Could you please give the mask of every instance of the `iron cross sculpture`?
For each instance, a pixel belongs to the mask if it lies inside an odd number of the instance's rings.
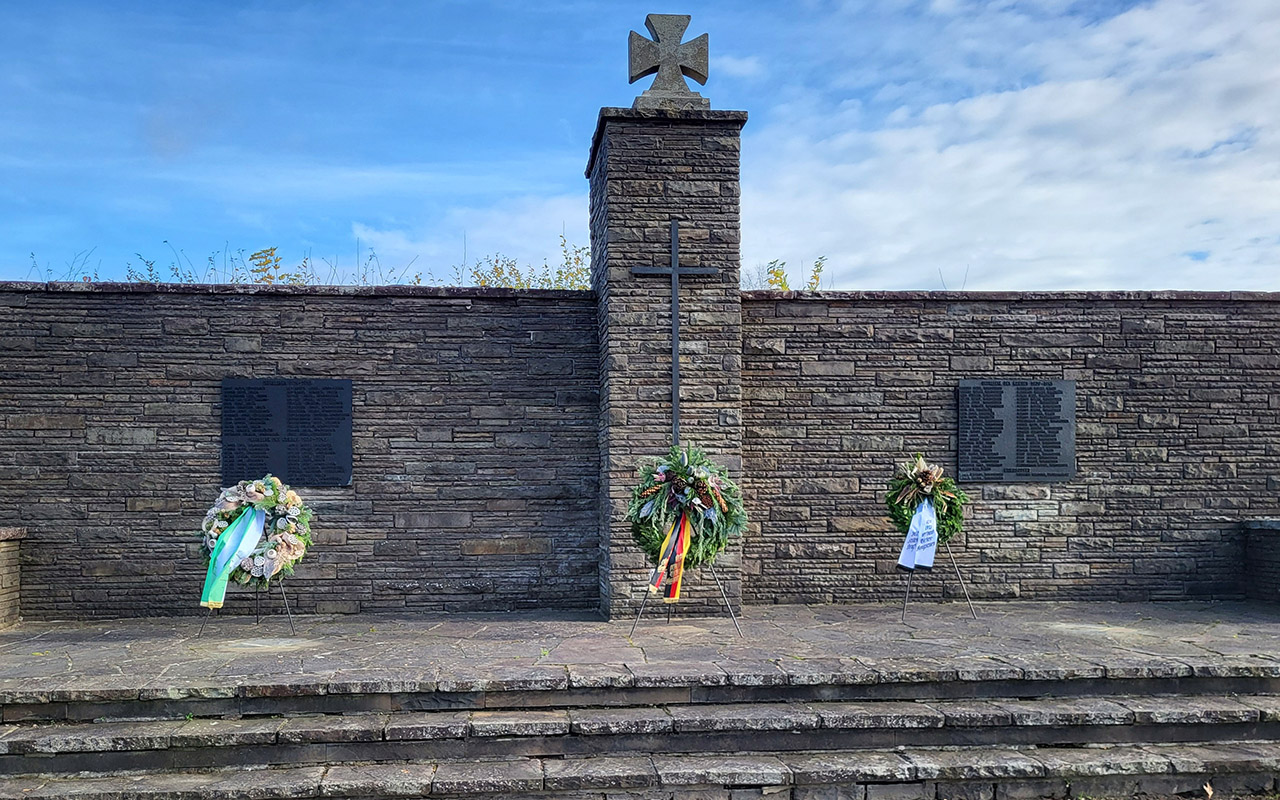
[[[644,22],[653,39],[648,39],[633,30],[629,34],[629,82],[633,83],[647,75],[657,74],[652,86],[638,97],[633,104],[634,108],[695,109],[709,108],[709,101],[696,92],[691,91],[682,76],[692,78],[700,84],[705,84],[708,76],[708,35],[704,34],[688,42],[681,41],[691,19],[689,15],[649,14]]]
[[[670,267],[633,267],[631,271],[633,275],[669,275],[671,279],[672,360],[672,434],[673,446],[679,446],[680,396],[680,376],[679,353],[680,332],[679,315],[679,282],[681,276],[700,276],[715,275],[719,273],[718,268],[679,266],[679,222],[673,219],[670,223],[671,246],[670,247]]]

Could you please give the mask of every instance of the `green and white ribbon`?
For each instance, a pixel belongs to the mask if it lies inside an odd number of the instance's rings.
[[[211,556],[201,598],[201,605],[210,608],[219,608],[223,606],[228,579],[238,564],[253,552],[264,535],[265,511],[247,506],[231,525],[218,538]]]

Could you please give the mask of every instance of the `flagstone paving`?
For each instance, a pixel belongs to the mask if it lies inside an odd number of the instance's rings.
[[[586,616],[508,614],[437,616],[297,616],[297,635],[291,635],[285,617],[217,617],[198,635],[199,617],[73,622],[31,622],[0,632],[0,690],[14,703],[23,691],[56,700],[172,697],[270,696],[276,694],[549,689],[585,686],[751,685],[1032,678],[1280,675],[1280,607],[1234,603],[1117,604],[1113,603],[981,602],[977,621],[959,604],[914,604],[905,625],[899,622],[899,606],[888,604],[747,607],[740,619],[746,638],[738,638],[728,618],[645,619],[629,639],[630,621],[606,622]]]

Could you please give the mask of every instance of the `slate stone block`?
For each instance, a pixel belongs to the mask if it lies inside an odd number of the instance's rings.
[[[472,714],[469,731],[472,736],[492,737],[501,736],[548,736],[563,735],[569,733],[569,717],[566,711],[547,711],[511,710],[509,711],[477,711]]]
[[[503,761],[442,762],[438,764],[432,782],[432,795],[448,794],[505,793],[543,790],[543,767],[540,761],[532,759]]]
[[[589,758],[570,758],[544,761],[544,786],[547,791],[596,790],[607,790],[645,788],[657,785],[658,777],[650,759],[630,757],[606,757],[596,756]]]
[[[391,715],[383,732],[387,741],[394,741],[452,739],[460,739],[466,736],[469,729],[470,712],[460,711],[439,711],[437,712],[413,712]]]
[[[758,756],[718,754],[703,756],[678,756],[656,755],[652,760],[662,786],[733,785],[788,785],[791,781],[790,771],[776,758],[769,756]]]

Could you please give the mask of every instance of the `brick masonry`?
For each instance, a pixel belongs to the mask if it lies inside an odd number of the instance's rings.
[[[1280,354],[1280,295],[1210,293],[750,293],[744,294],[744,453],[748,506],[756,516],[744,559],[745,602],[835,602],[901,596],[904,580],[893,567],[902,541],[883,514],[884,483],[895,463],[920,450],[956,474],[957,384],[963,378],[1015,377],[1077,380],[1077,476],[1065,483],[966,485],[975,503],[954,552],[976,597],[1127,600],[1239,597],[1243,550],[1239,521],[1280,512]],[[940,568],[913,588],[921,597],[959,596],[959,585]]]
[[[601,346],[600,406],[600,594],[603,610],[610,617],[634,613],[647,573],[647,561],[635,545],[623,516],[640,458],[664,454],[671,444],[671,293],[669,277],[631,275],[632,266],[670,266],[670,220],[679,220],[681,265],[719,268],[718,275],[681,280],[681,443],[696,443],[736,474],[741,470],[741,321],[739,279],[739,132],[746,119],[745,111],[665,111],[602,108],[588,166],[593,281]],[[679,609],[682,613],[723,612],[723,600],[703,570],[688,576]],[[740,547],[734,546],[716,562],[730,600],[740,602]]]
[[[25,534],[25,529],[12,527],[0,527],[0,630],[18,621],[20,614],[20,543]]]
[[[207,287],[4,284],[0,294],[0,524],[24,525],[22,613],[33,618],[197,613],[202,572],[192,532],[220,489],[220,381],[225,377],[327,377],[353,380],[353,486],[302,492],[317,512],[316,545],[287,585],[297,609],[306,612],[369,612],[594,607],[598,604],[596,519],[598,368],[594,301],[589,293],[492,290]],[[231,603],[224,610],[252,613],[252,603]]]

